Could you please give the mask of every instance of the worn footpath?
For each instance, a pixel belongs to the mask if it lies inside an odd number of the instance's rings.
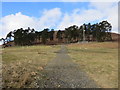
[[[48,64],[45,68],[43,74],[43,78],[39,81],[38,82],[40,88],[98,88],[98,87],[95,82],[91,79],[90,78],[86,73],[81,70],[79,70],[81,69],[77,66],[78,65],[73,62],[72,61],[70,57],[67,53],[67,50],[65,46],[63,44],[61,47],[61,50],[58,51],[56,56],[54,59],[55,60],[53,60],[49,63]]]

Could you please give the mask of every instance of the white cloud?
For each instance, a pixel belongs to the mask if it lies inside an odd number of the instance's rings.
[[[79,26],[84,23],[90,23],[98,21],[106,20],[112,24],[113,28],[113,32],[118,32],[118,8],[117,3],[105,3],[91,2],[89,6],[89,9],[79,9],[81,8],[74,9],[71,13],[66,11],[65,13],[61,12],[60,8],[54,8],[49,10],[45,10],[42,12],[42,16],[38,18],[34,17],[32,17],[24,15],[20,12],[19,12],[15,14],[8,15],[2,18],[0,22],[0,28],[2,24],[2,30],[4,31],[0,31],[0,38],[5,36],[9,31],[12,31],[19,28],[25,28],[30,27],[35,29],[36,30],[43,30],[45,28],[52,28],[63,29],[74,24]]]
[[[60,10],[60,8],[53,8],[55,9],[48,10],[44,10],[42,17],[40,17],[38,24],[39,24],[38,27],[39,25],[42,29],[45,28],[51,28],[56,26],[58,21],[60,20],[62,13]]]
[[[2,24],[2,28],[1,30],[3,31],[0,31],[0,38],[3,37],[5,37],[7,33],[16,29],[21,28],[26,28],[30,27],[35,29],[37,30],[41,30],[45,28],[50,28],[56,25],[57,22],[60,18],[62,13],[61,12],[59,8],[54,8],[50,10],[44,10],[42,16],[39,18],[32,17],[24,15],[20,12],[16,13],[17,14],[13,14],[3,17],[0,21],[0,25],[1,23],[0,27]]]
[[[101,13],[104,17],[104,19],[111,23],[113,27],[112,28],[113,33],[114,32],[118,32],[118,3],[112,2],[106,2],[100,3],[98,2],[94,3],[96,2],[91,2],[91,5],[89,6],[95,7],[95,9]]]
[[[2,35],[0,35],[1,36],[5,37],[6,33],[9,33],[7,32],[12,31],[19,28],[25,28],[29,26],[33,27],[35,25],[34,20],[33,18],[22,14],[23,13],[19,12],[14,15],[15,14],[13,14],[6,16],[1,19],[2,27]]]
[[[89,23],[90,21],[90,23],[98,21],[99,22],[104,20],[108,20],[106,21],[110,22],[113,27],[112,28],[112,32],[118,32],[118,8],[117,3],[112,3],[108,2],[110,3],[106,2],[108,3],[104,2],[105,3],[101,2],[103,3],[97,2],[91,2],[89,6],[90,9],[75,9],[73,12],[73,13],[68,14],[68,13],[64,15],[63,19],[62,20],[57,28],[60,29],[64,29],[64,28],[69,26],[75,24],[79,26],[84,23]]]
[[[71,25],[73,25],[73,23],[71,23],[71,16],[66,13],[65,15],[64,13],[64,16],[62,20],[58,26],[57,25],[57,29],[63,29]]]

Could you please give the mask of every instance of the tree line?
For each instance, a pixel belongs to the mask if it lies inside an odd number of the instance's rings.
[[[83,41],[85,35],[85,40],[89,42],[90,41],[94,41],[103,42],[107,40],[108,42],[108,40],[112,40],[111,35],[111,31],[112,27],[110,23],[107,21],[103,21],[95,24],[87,23],[89,24],[84,24],[80,26],[75,25],[65,28],[65,30],[58,30],[56,36],[54,35],[56,30],[52,29],[51,30],[47,28],[41,31],[36,31],[33,29],[32,29],[29,27],[26,29],[25,30],[22,28],[12,31],[11,31],[7,34],[6,38],[2,38],[0,39],[2,42],[2,39],[5,45],[5,42],[9,42],[12,41],[12,37],[13,38],[15,45],[22,45],[20,46],[29,45],[33,45],[37,40],[41,41],[42,44],[46,44],[46,43],[49,39],[51,42],[54,38],[54,37],[58,39],[58,41],[63,40],[63,38],[66,42],[67,43],[78,42]],[[84,32],[84,37],[83,35]]]

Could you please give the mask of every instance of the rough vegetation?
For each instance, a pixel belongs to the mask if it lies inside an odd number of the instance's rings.
[[[71,82],[70,80],[75,79],[76,79],[81,75],[85,76],[84,75],[84,74],[75,75],[75,73],[81,72],[81,70],[87,73],[89,77],[95,81],[98,86],[105,88],[117,88],[118,86],[118,43],[116,42],[105,42],[103,43],[93,42],[91,43],[67,44],[68,54],[71,58],[70,62],[64,58],[64,53],[63,54],[58,52],[60,48],[60,46],[29,46],[15,47],[11,47],[3,49],[3,52],[1,52],[3,61],[3,69],[2,67],[3,73],[3,87],[6,88],[27,88],[25,87],[32,88],[36,88],[41,86],[39,85],[43,85],[46,80],[47,80],[48,86],[44,87],[48,87],[53,84],[58,88],[63,87],[79,87],[80,86],[74,86],[79,84],[75,82],[77,81],[73,81],[77,84],[72,84],[69,86],[69,83],[67,85],[60,81],[62,80],[66,82],[65,80],[68,80],[68,82]],[[56,81],[51,81],[54,83],[50,84],[49,80],[53,80],[48,78],[50,78],[51,77],[55,78],[57,77],[61,77],[56,79],[58,80]],[[58,56],[62,54],[63,56],[60,56],[59,59],[53,59],[56,55],[56,53],[60,54]],[[78,68],[74,70],[73,71],[74,67],[68,67],[72,65]],[[52,71],[48,73],[44,73],[44,72],[48,72],[46,71],[52,70]],[[71,78],[64,78],[65,75],[68,75],[65,77],[73,77]],[[73,76],[72,74],[71,72],[73,72]],[[48,77],[49,75],[50,73],[50,77]],[[49,68],[53,68],[53,71],[52,69]],[[79,70],[76,72],[74,71]],[[56,71],[54,71],[55,68]],[[74,63],[75,63],[77,64],[73,64]]]
[[[3,87],[6,88],[36,88],[37,86],[37,80],[41,79],[42,75],[41,71],[42,71],[48,62],[52,60],[55,56],[56,53],[53,52],[56,52],[59,48],[59,46],[26,46],[22,47],[12,47],[3,49],[2,56],[3,68],[2,66],[3,78]]]
[[[118,43],[116,42],[107,42],[101,43],[93,42],[95,43],[90,43],[76,44],[72,44],[67,46],[68,48],[69,54],[74,62],[78,64],[80,68],[86,72],[87,72],[88,75],[97,82],[98,85],[104,88],[117,88],[118,86]]]

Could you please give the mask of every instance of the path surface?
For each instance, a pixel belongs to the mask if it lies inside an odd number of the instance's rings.
[[[82,72],[78,66],[73,62],[72,61],[68,54],[67,55],[67,50],[65,46],[63,46],[65,45],[61,46],[61,51],[60,49],[57,53],[56,51],[57,55],[52,62],[51,62],[45,67],[44,76],[44,80],[42,82],[38,82],[40,83],[40,87],[49,88],[96,88],[98,87],[93,80],[92,80],[87,76],[85,72]]]

